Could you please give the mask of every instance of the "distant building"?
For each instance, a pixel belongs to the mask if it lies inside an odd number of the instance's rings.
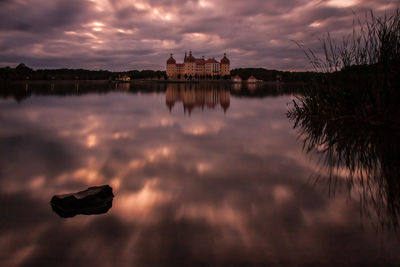
[[[220,62],[214,58],[204,59],[204,55],[202,58],[195,58],[190,50],[189,57],[185,55],[183,63],[177,63],[172,54],[166,63],[166,73],[168,78],[182,79],[186,79],[203,78],[209,77],[230,75],[230,60],[226,56],[226,52]]]
[[[238,75],[237,75],[233,77],[232,80],[234,82],[241,83],[242,82],[242,78]]]
[[[117,81],[124,82],[128,82],[132,79],[128,76],[126,75],[122,75],[124,76],[119,76],[117,79]]]
[[[252,75],[248,78],[247,82],[250,83],[255,83],[260,81],[258,80]]]

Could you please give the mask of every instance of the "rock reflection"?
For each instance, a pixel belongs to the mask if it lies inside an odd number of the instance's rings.
[[[292,113],[288,116],[295,121],[294,128],[298,128],[304,143],[303,147],[307,153],[317,153],[320,157],[320,163],[323,170],[322,175],[318,175],[317,179],[327,179],[331,193],[335,192],[340,182],[345,182],[351,196],[359,193],[362,215],[369,216],[377,216],[381,228],[398,228],[400,216],[400,159],[398,151],[400,150],[400,129],[373,129],[348,123],[341,120],[330,120],[317,116],[310,116]]]
[[[226,112],[230,105],[230,92],[229,88],[225,88],[220,85],[216,86],[213,84],[193,84],[184,83],[180,84],[168,84],[166,88],[166,104],[170,111],[172,110],[176,102],[183,102],[184,113],[188,112],[190,115],[194,108],[199,108],[204,109],[204,106],[208,108],[213,109],[220,103],[221,108]]]

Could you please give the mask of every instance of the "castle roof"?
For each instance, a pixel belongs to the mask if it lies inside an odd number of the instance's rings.
[[[188,56],[185,54],[184,62],[180,64],[179,62],[178,64],[174,58],[172,53],[170,57],[167,61],[167,64],[174,64],[178,67],[180,67],[184,65],[186,63],[194,63],[197,65],[204,65],[208,63],[211,64],[219,64],[217,63],[224,64],[230,64],[230,60],[226,57],[226,53],[224,53],[224,57],[222,58],[220,62],[214,58],[210,58],[206,60],[205,61],[204,56],[201,58],[196,58],[193,56],[191,51],[190,51]]]
[[[167,64],[176,64],[176,60],[173,58],[172,53],[170,57],[167,61]]]
[[[199,65],[204,65],[205,64],[205,60],[203,58],[200,58],[196,59],[196,64]]]
[[[191,62],[189,63],[193,62],[196,62],[196,58],[190,55],[188,56],[187,56],[184,62]]]
[[[213,58],[210,58],[206,60],[205,63],[220,63],[218,61]]]
[[[226,53],[224,53],[224,56],[221,60],[221,64],[230,64],[230,60],[226,57]]]
[[[192,56],[192,52],[190,50],[189,54],[190,55],[186,57],[185,55],[184,63],[185,62],[192,63],[196,62],[196,58]]]

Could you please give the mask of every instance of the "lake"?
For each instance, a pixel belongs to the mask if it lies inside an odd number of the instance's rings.
[[[222,265],[259,266],[340,265],[387,266],[400,264],[400,241],[394,218],[369,203],[377,201],[357,186],[350,187],[342,174],[333,182],[321,157],[322,149],[308,152],[304,145],[305,133],[294,126],[294,121],[288,119],[286,113],[296,95],[296,86],[274,85],[247,85],[223,83],[180,83],[134,82],[130,84],[116,84],[105,82],[56,82],[2,83],[0,89],[0,266],[187,266]],[[109,184],[115,196],[110,209],[102,214],[63,218],[53,211],[50,202],[51,196],[82,191],[88,187]],[[372,184],[373,191],[379,190],[380,186]],[[394,196],[400,192],[392,189]]]

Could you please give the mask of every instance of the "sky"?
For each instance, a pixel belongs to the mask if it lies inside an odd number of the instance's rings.
[[[0,0],[0,67],[9,66],[13,67],[22,62],[33,68],[69,68],[106,69],[116,71],[139,69],[165,70],[166,61],[172,52],[178,62],[182,62],[185,51],[193,51],[193,56],[220,59],[225,52],[231,61],[231,68],[248,67],[262,67],[270,69],[291,70],[303,70],[312,69],[307,59],[295,43],[297,41],[317,51],[320,46],[318,38],[329,32],[334,36],[341,37],[351,32],[354,17],[361,17],[371,10],[376,14],[392,13],[400,4],[399,0],[233,0],[138,0]]]

